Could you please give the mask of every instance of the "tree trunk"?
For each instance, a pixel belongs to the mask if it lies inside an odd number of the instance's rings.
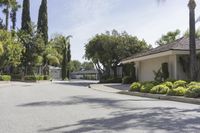
[[[9,5],[7,5],[6,8],[6,30],[8,30],[9,17]]]
[[[197,76],[198,76],[196,72],[197,72],[197,65],[196,52],[196,48],[195,33],[195,10],[196,4],[194,0],[190,0],[188,5],[189,7],[189,18],[190,34],[189,38],[190,48],[190,73],[191,79],[192,81],[196,81],[197,80]]]

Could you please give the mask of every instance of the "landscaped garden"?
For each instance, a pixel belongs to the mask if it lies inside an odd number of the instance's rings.
[[[155,82],[145,82],[141,83],[139,82],[135,82],[131,84],[130,89],[129,91],[134,92],[148,93],[155,94],[160,94],[172,96],[183,96],[191,98],[199,98],[200,96],[200,82],[189,82],[182,80],[177,80],[179,81],[170,82],[172,81],[161,82],[163,83]]]

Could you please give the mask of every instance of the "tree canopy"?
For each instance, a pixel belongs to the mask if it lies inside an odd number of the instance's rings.
[[[176,40],[180,37],[180,30],[176,29],[178,30],[172,31],[167,32],[164,36],[163,34],[162,36],[157,42],[156,40],[156,44],[160,46],[168,44]]]
[[[116,77],[116,68],[122,59],[123,59],[130,56],[143,50],[146,50],[151,47],[143,40],[139,40],[136,36],[129,35],[129,34],[125,32],[121,33],[115,30],[111,31],[113,32],[106,31],[108,32],[102,34],[98,34],[91,39],[85,46],[85,58],[92,61],[99,72],[101,74],[105,73],[106,70],[109,75],[110,71],[108,70],[113,69]]]

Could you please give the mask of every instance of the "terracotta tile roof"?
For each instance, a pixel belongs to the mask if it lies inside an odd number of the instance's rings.
[[[159,53],[164,52],[171,50],[181,50],[185,51],[189,50],[189,38],[183,37],[173,42],[166,45],[155,47],[157,48],[150,49],[150,50],[135,54],[132,56],[124,59],[121,61],[126,61],[132,59],[141,57],[150,55]],[[198,38],[196,41],[196,49],[199,50],[200,50],[200,41]]]

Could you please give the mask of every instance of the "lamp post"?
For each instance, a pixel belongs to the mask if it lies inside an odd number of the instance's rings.
[[[195,30],[196,32],[195,27],[195,12],[196,4],[194,0],[189,0],[188,6],[189,8],[189,40],[190,56],[190,77],[191,75],[190,79],[194,81],[197,80],[197,66],[196,51],[196,45]]]

